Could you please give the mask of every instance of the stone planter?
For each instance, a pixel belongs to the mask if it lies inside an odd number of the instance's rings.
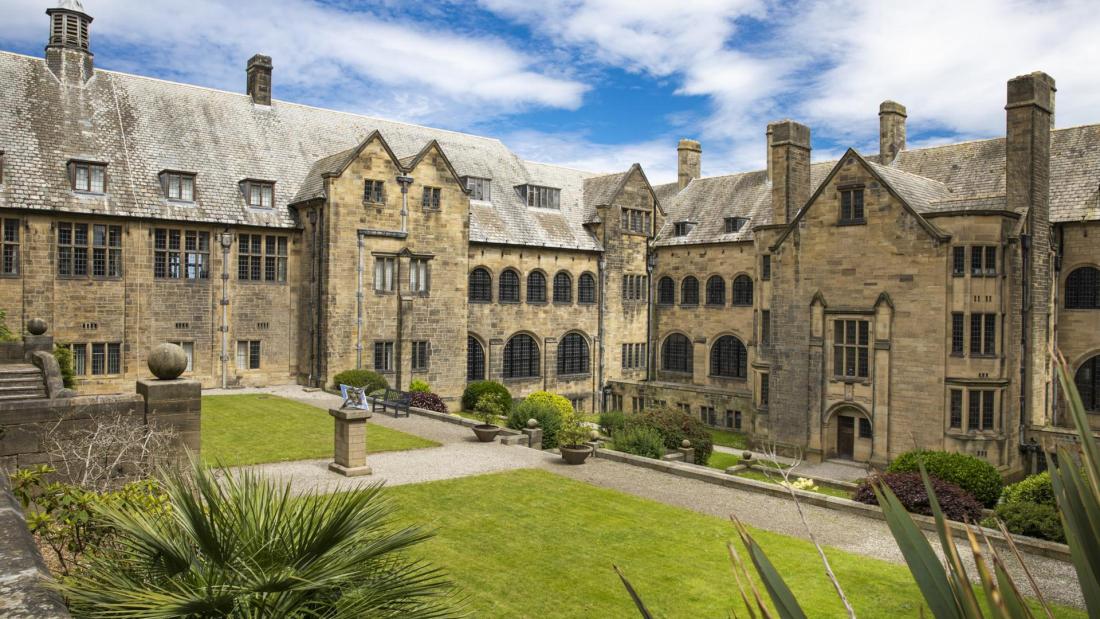
[[[583,464],[587,458],[592,453],[592,449],[588,446],[574,447],[561,446],[559,449],[563,460],[570,465],[576,465]]]
[[[481,425],[474,425],[472,429],[480,442],[492,442],[500,431],[500,427],[495,425],[479,424]]]

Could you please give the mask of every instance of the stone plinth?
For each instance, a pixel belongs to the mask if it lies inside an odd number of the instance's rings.
[[[526,428],[522,429],[523,434],[528,437],[528,446],[535,449],[542,450],[543,430],[540,428],[537,427],[533,428]]]
[[[694,464],[695,462],[694,453],[694,449],[691,447],[680,447],[676,451],[683,455],[683,460],[685,463]]]
[[[201,451],[200,424],[201,416],[201,385],[199,381],[187,379],[159,380],[152,379],[142,379],[137,381],[137,393],[145,399],[146,424],[171,428],[177,433],[182,444],[197,455]]]
[[[335,425],[334,432],[334,462],[330,463],[328,469],[348,477],[367,475],[371,474],[371,469],[366,463],[366,420],[372,416],[369,411],[358,409],[330,409],[329,414],[333,416]]]

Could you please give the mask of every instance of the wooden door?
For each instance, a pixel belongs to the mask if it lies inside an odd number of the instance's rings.
[[[837,456],[843,458],[849,459],[853,458],[855,425],[855,418],[848,416],[838,416],[837,439]]]

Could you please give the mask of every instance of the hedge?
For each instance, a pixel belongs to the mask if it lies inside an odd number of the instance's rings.
[[[654,428],[638,425],[626,429],[622,429],[615,435],[613,443],[614,449],[627,453],[654,459],[659,459],[664,455],[665,449],[661,435]]]
[[[546,402],[537,400],[533,401],[529,397],[516,406],[507,417],[506,425],[510,428],[520,430],[527,427],[528,419],[535,418],[543,432],[542,449],[552,449],[558,447],[558,432],[562,424],[562,416],[557,408]]]
[[[462,404],[463,410],[470,412],[474,411],[477,403],[481,396],[487,393],[498,393],[506,411],[510,411],[512,407],[512,398],[506,387],[499,382],[491,381],[473,381],[467,385],[462,397]]]
[[[373,371],[361,369],[351,369],[336,374],[333,379],[333,383],[337,388],[341,385],[364,388],[367,393],[381,389],[385,389],[389,387],[388,381],[379,374]]]
[[[573,412],[573,407],[569,400],[563,396],[545,391],[537,391],[527,396],[523,401],[542,404],[547,404],[555,408],[562,417]]]
[[[925,468],[929,475],[956,485],[973,495],[979,502],[988,507],[993,507],[1000,496],[1003,486],[1003,480],[999,472],[988,462],[966,454],[927,450],[915,450],[902,454],[887,467],[887,473],[896,473],[919,472],[919,462],[923,461]]]
[[[1008,504],[999,504],[995,510],[996,517],[1003,521],[1007,529],[1013,533],[1062,543],[1066,541],[1061,519],[1056,507],[1051,505],[1028,502],[1019,502]],[[996,528],[995,522],[990,522],[991,528]]]
[[[448,411],[446,406],[438,394],[427,392],[412,392],[410,396],[410,406],[442,413],[447,413]]]
[[[862,481],[854,495],[852,500],[871,505],[878,505],[877,498],[873,491],[873,484],[877,479],[889,486],[907,511],[929,516],[933,515],[923,480],[920,473],[888,473]],[[961,521],[978,522],[982,515],[982,506],[970,493],[954,484],[934,477],[930,477],[936,497],[945,516],[952,520]]]
[[[613,436],[623,430],[626,424],[626,417],[624,413],[620,411],[607,411],[599,415],[599,425],[608,436]]]
[[[712,438],[707,428],[698,418],[679,410],[668,408],[654,408],[626,416],[625,430],[640,426],[652,428],[659,433],[666,449],[674,450],[680,447],[684,439],[689,440],[694,448],[694,462],[707,463],[713,450]]]
[[[1017,483],[1006,486],[1001,494],[1001,504],[1031,503],[1052,506],[1056,506],[1056,502],[1050,472],[1046,471],[1039,474],[1030,476]]]

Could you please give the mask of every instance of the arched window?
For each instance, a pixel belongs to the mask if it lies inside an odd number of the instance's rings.
[[[520,292],[519,275],[513,270],[509,269],[502,272],[499,279],[499,288],[498,301],[504,303],[518,303],[520,300]]]
[[[557,362],[557,371],[559,375],[571,375],[588,374],[590,370],[590,361],[589,348],[586,340],[581,334],[571,333],[563,337],[559,344]]]
[[[595,277],[589,273],[583,273],[578,280],[578,303],[585,304],[594,304],[596,301],[596,284]]]
[[[717,339],[711,348],[710,363],[710,376],[733,378],[747,378],[747,350],[741,341],[735,337],[727,335]]]
[[[1100,355],[1093,357],[1084,363],[1077,371],[1075,378],[1075,383],[1087,411],[1094,412],[1100,412]]]
[[[706,285],[706,304],[721,306],[725,304],[725,279],[717,275],[709,278]]]
[[[742,274],[735,278],[732,285],[732,304],[735,306],[751,306],[753,303],[753,285],[752,280],[749,276]]]
[[[467,342],[467,381],[485,380],[485,359],[484,350],[480,342],[477,338],[468,335]]]
[[[693,359],[692,344],[686,336],[679,334],[673,334],[667,337],[662,348],[662,369],[666,371],[688,373],[693,372]]]
[[[569,273],[564,271],[559,271],[555,276],[553,282],[553,301],[556,303],[572,303],[572,279]]]
[[[544,303],[547,297],[546,292],[546,277],[541,271],[533,271],[528,275],[527,282],[527,292],[526,299],[528,303]]]
[[[539,348],[534,339],[527,334],[518,334],[511,338],[504,347],[503,356],[503,378],[531,378],[539,376],[540,366]]]
[[[1071,272],[1066,281],[1066,309],[1100,309],[1100,269],[1092,267],[1080,267]]]
[[[685,277],[681,285],[681,305],[698,305],[699,301],[699,284],[697,279],[693,276]]]
[[[671,277],[665,276],[660,279],[658,283],[658,304],[665,305],[673,305],[675,302],[675,285],[673,280]]]
[[[482,267],[478,267],[471,271],[468,278],[468,297],[470,302],[491,302],[491,276],[488,270]]]

